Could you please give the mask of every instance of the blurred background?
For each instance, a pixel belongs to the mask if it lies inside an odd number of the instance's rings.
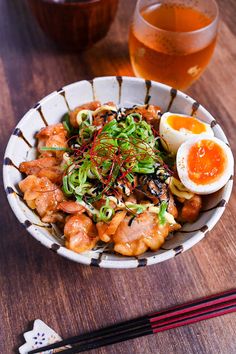
[[[128,31],[136,3],[135,0],[120,0],[115,18],[106,37],[87,50],[75,53],[70,53],[58,48],[41,30],[31,12],[25,0],[1,0],[0,5],[1,16],[0,23],[1,63],[0,61],[1,80],[7,80],[11,88],[10,95],[16,115],[20,118],[25,111],[42,97],[56,88],[81,79],[90,79],[97,76],[108,75],[133,75],[128,52]],[[235,56],[235,22],[230,14],[235,11],[235,0],[227,0],[227,7],[224,0],[217,0],[220,10],[221,20],[217,45],[212,61],[203,76],[187,92],[198,98],[199,91],[205,94],[200,96],[202,103],[214,113],[214,105],[220,110],[220,103],[223,98],[227,97],[229,109],[234,105],[234,96],[228,92],[235,92],[235,86],[232,78],[236,76],[236,67],[231,65]],[[220,112],[226,121],[228,112],[222,109]],[[213,96],[216,98],[211,101],[211,107],[208,106],[208,98]],[[58,26],[63,28],[63,23],[58,23]]]

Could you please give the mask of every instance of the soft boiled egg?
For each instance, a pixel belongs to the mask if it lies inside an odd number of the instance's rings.
[[[165,149],[166,150],[175,154],[182,143],[183,143],[192,136],[198,136],[203,133],[209,135],[214,136],[212,128],[207,124],[201,121],[194,117],[181,114],[166,112],[161,117],[159,130],[162,144]]]
[[[232,153],[229,147],[222,141],[215,137],[207,135],[203,135],[190,138],[179,147],[176,158],[178,175],[183,185],[189,190],[194,193],[201,194],[208,194],[216,192],[226,184],[233,172],[233,167],[234,161]]]

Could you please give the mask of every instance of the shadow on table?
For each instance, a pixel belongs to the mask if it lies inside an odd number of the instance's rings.
[[[10,51],[14,53],[21,54],[31,54],[40,51],[56,52],[56,47],[53,42],[47,39],[45,35],[44,35],[35,21],[28,8],[25,1],[12,0],[10,1],[4,0],[0,6],[1,12],[5,14],[1,18],[0,26],[1,46],[2,51]]]

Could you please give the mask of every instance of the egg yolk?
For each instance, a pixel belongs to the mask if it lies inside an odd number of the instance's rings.
[[[174,130],[178,130],[179,131],[183,129],[187,130],[193,133],[194,134],[200,134],[206,131],[206,126],[201,122],[197,119],[193,117],[184,117],[176,115],[169,115],[167,119],[167,124],[173,128]]]
[[[201,140],[195,144],[191,147],[189,152],[187,161],[188,171],[188,176],[194,183],[199,184],[208,184],[214,182],[221,177],[225,169],[226,165],[226,155],[222,148],[218,144],[213,141],[209,140]]]

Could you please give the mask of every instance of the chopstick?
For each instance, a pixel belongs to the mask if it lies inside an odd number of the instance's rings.
[[[110,326],[90,333],[87,333],[69,338],[53,344],[30,351],[28,354],[38,353],[42,353],[47,350],[54,349],[70,344],[70,345],[78,343],[78,345],[60,352],[67,354],[78,353],[83,351],[92,349],[145,335],[156,333],[169,329],[178,327],[186,324],[193,323],[206,319],[222,315],[236,310],[236,289],[234,289],[229,291],[192,301],[185,304],[175,306],[169,309],[160,311],[153,314],[134,319],[115,325]]]
[[[42,348],[33,350],[28,353],[37,353],[39,352],[57,348],[64,346],[68,344],[74,344],[80,341],[91,339],[101,336],[112,334],[114,330],[124,330],[136,327],[142,325],[149,324],[153,317],[159,316],[159,319],[165,318],[165,315],[169,317],[179,313],[178,311],[182,312],[186,312],[190,309],[195,309],[200,308],[205,305],[215,304],[224,300],[230,299],[234,298],[236,292],[236,288],[216,295],[213,295],[203,298],[188,302],[188,303],[175,306],[170,309],[160,311],[151,315],[141,317],[137,319],[128,320],[128,321],[117,324],[88,333],[77,336],[72,337],[50,345],[48,345]]]
[[[178,327],[190,324],[197,322],[226,314],[232,312],[236,311],[236,301],[234,301],[233,305],[228,306],[223,308],[211,311],[201,314],[193,316],[187,319],[183,319],[181,318],[177,321],[166,325],[162,325],[156,328],[152,327],[150,329],[146,328],[142,328],[131,331],[127,333],[123,333],[109,337],[96,340],[92,342],[78,345],[72,348],[61,351],[61,353],[65,354],[69,354],[78,353],[109,345],[132,339],[146,335],[158,333],[164,331]]]

